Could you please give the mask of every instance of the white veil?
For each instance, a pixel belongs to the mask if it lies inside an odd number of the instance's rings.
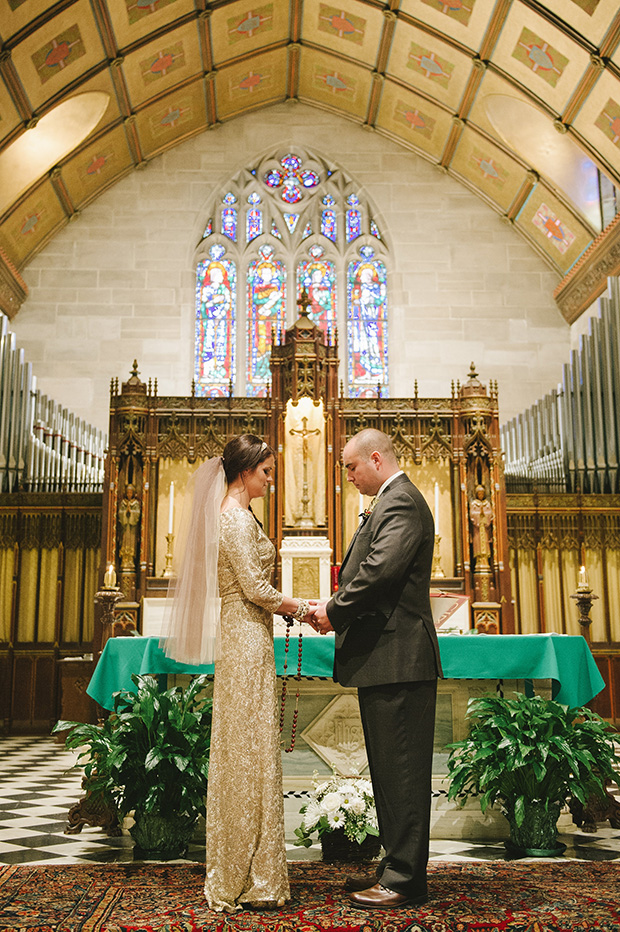
[[[178,661],[191,665],[209,664],[218,658],[220,642],[220,605],[218,575],[220,508],[226,489],[225,474],[221,457],[214,457],[198,468],[189,480],[183,504],[181,528],[173,560],[173,576],[170,580],[164,613],[163,631],[166,639],[161,641],[161,645],[166,655]]]

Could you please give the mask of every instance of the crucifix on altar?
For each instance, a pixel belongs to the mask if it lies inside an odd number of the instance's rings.
[[[312,528],[314,525],[313,517],[309,513],[310,500],[308,478],[308,464],[309,438],[314,436],[320,437],[322,430],[318,427],[312,429],[308,428],[308,416],[301,416],[302,429],[293,428],[289,428],[289,435],[301,437],[302,443],[301,449],[302,455],[302,492],[300,500],[301,508],[301,514],[297,521],[298,525],[303,528]]]

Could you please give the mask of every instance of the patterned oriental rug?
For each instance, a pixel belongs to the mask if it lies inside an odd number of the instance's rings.
[[[283,909],[267,912],[242,911],[231,915],[211,912],[203,901],[203,866],[197,864],[89,866],[11,866],[0,869],[0,929],[24,932],[252,932],[587,932],[617,932],[620,928],[620,866],[612,863],[557,862],[439,862],[430,866],[431,900],[426,906],[385,912],[354,910],[340,890],[351,865],[329,865],[322,862],[289,862],[292,901]]]

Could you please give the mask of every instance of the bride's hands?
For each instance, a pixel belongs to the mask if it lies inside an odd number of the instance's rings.
[[[302,623],[305,623],[311,626],[314,630],[318,631],[315,616],[316,607],[319,601],[315,599],[309,599],[309,610],[302,620]]]

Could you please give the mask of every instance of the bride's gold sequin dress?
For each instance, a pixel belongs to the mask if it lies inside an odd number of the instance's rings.
[[[210,908],[222,911],[236,910],[242,904],[281,905],[289,898],[284,831],[281,757],[273,640],[273,611],[280,606],[283,596],[269,584],[276,552],[249,509],[233,508],[221,514],[218,575],[221,601],[221,652],[215,666],[213,720],[207,800],[206,872],[205,893]]]

